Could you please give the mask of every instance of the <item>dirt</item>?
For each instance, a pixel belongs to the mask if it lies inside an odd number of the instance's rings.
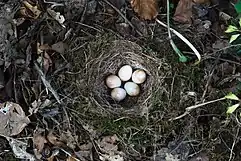
[[[226,114],[227,108],[236,102],[232,100],[224,100],[198,107],[185,114],[186,108],[221,98],[231,92],[240,97],[241,86],[240,81],[241,66],[238,41],[232,45],[228,44],[228,37],[224,32],[231,20],[225,21],[218,16],[221,11],[234,17],[236,13],[232,6],[220,1],[194,5],[193,10],[184,16],[189,24],[185,24],[171,20],[171,26],[189,40],[201,54],[201,61],[197,66],[193,63],[198,59],[186,44],[174,34],[172,38],[176,45],[189,60],[185,63],[179,62],[178,56],[170,45],[166,28],[160,25],[154,20],[142,20],[132,9],[129,1],[123,0],[119,1],[73,0],[68,1],[58,0],[49,1],[35,0],[16,1],[4,0],[0,4],[0,102],[2,106],[1,113],[8,101],[19,105],[19,111],[14,110],[11,114],[23,111],[21,116],[31,121],[27,125],[15,128],[17,132],[13,135],[0,133],[0,160],[26,160],[26,156],[33,157],[37,160],[63,160],[72,161],[74,157],[80,160],[139,161],[149,160],[158,161],[240,161],[240,111],[239,107],[231,116]],[[108,74],[116,74],[120,66],[125,64],[131,64],[134,69],[144,69],[148,75],[147,80],[141,87],[142,94],[137,97],[129,97],[124,101],[119,103],[114,101],[110,98],[110,91],[103,81]],[[166,2],[159,0],[158,4],[160,9],[157,18],[166,23]],[[170,16],[174,18],[178,2],[171,0],[172,6]],[[12,127],[15,118],[9,117],[6,128]],[[178,16],[182,16],[183,12],[178,12]]]

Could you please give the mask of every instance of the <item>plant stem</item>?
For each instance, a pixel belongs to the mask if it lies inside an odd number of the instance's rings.
[[[209,104],[224,100],[227,98],[223,97],[215,100],[210,101],[195,105],[187,107],[185,110],[186,110],[183,114],[177,117],[169,119],[169,121],[171,121],[175,120],[180,119],[187,115],[193,110],[199,107]]]

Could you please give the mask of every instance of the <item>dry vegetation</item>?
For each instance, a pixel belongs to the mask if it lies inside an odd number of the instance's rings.
[[[172,23],[172,26],[188,39],[198,50],[202,56],[202,61],[197,65],[192,64],[196,58],[187,46],[178,38],[174,34],[173,39],[178,47],[190,60],[186,63],[180,63],[169,42],[166,29],[154,22],[141,20],[132,9],[130,3],[126,1],[85,1],[71,0],[67,2],[58,1],[52,2],[29,0],[19,2],[6,0],[0,3],[0,25],[0,31],[3,35],[0,40],[0,88],[0,115],[0,160],[24,160],[24,157],[50,161],[59,160],[73,161],[77,159],[83,161],[91,160],[126,161],[198,161],[199,157],[203,161],[236,161],[241,160],[240,147],[240,109],[231,115],[226,114],[227,109],[233,102],[228,100],[217,102],[196,108],[182,118],[174,119],[185,112],[186,107],[221,98],[231,91],[240,97],[240,55],[236,54],[239,49],[240,45],[229,45],[227,38],[220,34],[226,24],[221,20],[208,17],[216,28],[207,28],[205,19],[195,17],[200,23],[196,22],[188,26]],[[110,97],[110,92],[104,81],[109,74],[115,74],[121,66],[129,63],[133,68],[140,68],[145,70],[147,74],[147,80],[141,87],[141,94],[136,97],[130,97],[119,103],[114,101]],[[14,107],[9,115],[5,115],[7,101]],[[159,2],[160,13],[165,13],[165,3]],[[27,1],[38,9],[34,8],[23,6]],[[165,20],[166,15],[158,14],[157,18]],[[174,8],[179,5],[173,0]],[[64,24],[59,16],[65,17]],[[25,119],[31,120],[23,125]],[[150,13],[152,18],[157,13]],[[23,13],[24,7],[29,11]],[[14,14],[6,15],[7,11]],[[16,24],[16,20],[21,21]],[[171,16],[175,15],[172,11]]]

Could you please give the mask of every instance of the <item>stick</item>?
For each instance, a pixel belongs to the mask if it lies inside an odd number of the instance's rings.
[[[224,100],[227,98],[223,97],[215,100],[210,101],[195,105],[187,107],[185,110],[186,110],[183,114],[177,117],[169,119],[169,121],[171,121],[175,120],[180,119],[187,115],[193,110],[202,106],[206,106],[205,105],[213,103]]]
[[[61,104],[60,98],[59,97],[56,91],[52,88],[51,84],[47,81],[44,74],[40,68],[37,64],[38,63],[34,63],[34,66],[38,73],[42,81],[45,86],[53,95],[59,104]]]

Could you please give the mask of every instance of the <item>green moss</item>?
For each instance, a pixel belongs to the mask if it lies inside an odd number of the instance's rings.
[[[104,133],[110,133],[114,134],[116,133],[121,135],[125,134],[128,130],[128,128],[134,128],[141,129],[146,123],[146,122],[145,118],[128,118],[122,117],[124,118],[100,118],[100,120],[97,120],[98,130],[103,132]]]

